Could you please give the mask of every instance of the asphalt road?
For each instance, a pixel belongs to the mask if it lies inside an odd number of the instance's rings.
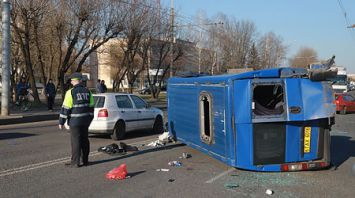
[[[97,148],[114,142],[106,136],[90,136],[91,143],[90,166],[79,168],[68,168],[63,165],[70,159],[70,137],[67,132],[57,130],[57,121],[50,121],[27,124],[0,126],[0,197],[146,197],[167,197],[171,198],[180,197],[316,197],[354,197],[355,191],[355,114],[338,115],[332,133],[332,161],[336,166],[328,170],[301,172],[275,173],[262,173],[240,170],[229,167],[206,155],[180,144],[172,144],[165,148],[158,149],[142,146],[156,139],[159,134],[152,134],[147,131],[140,131],[128,134],[125,143],[138,146],[142,151],[122,156],[112,156],[97,152]],[[123,180],[106,180],[105,173],[125,162],[131,178]],[[181,167],[170,167],[168,161],[179,160],[183,163]],[[178,159],[185,151],[193,156],[188,159]],[[273,190],[273,195],[265,195],[267,189]],[[155,171],[162,168],[170,170],[167,172]]]

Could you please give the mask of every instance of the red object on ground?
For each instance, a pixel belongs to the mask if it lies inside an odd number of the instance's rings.
[[[113,169],[106,174],[106,178],[109,179],[113,180],[116,179],[121,180],[126,178],[127,174],[127,168],[126,164],[121,164],[121,165]]]

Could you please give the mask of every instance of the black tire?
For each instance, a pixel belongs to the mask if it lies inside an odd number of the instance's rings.
[[[339,114],[340,112],[341,111],[336,111],[336,114]]]
[[[164,131],[163,120],[161,116],[160,115],[156,117],[153,127],[153,132],[156,133],[163,133]]]
[[[341,116],[342,115],[345,115],[346,113],[346,107],[343,107],[340,111]]]
[[[122,140],[124,138],[125,134],[125,125],[124,121],[121,120],[117,122],[113,131],[113,135],[112,133],[111,137],[114,141],[115,140]]]

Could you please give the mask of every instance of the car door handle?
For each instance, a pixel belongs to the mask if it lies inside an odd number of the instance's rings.
[[[121,113],[125,113],[125,111],[121,111]]]
[[[141,113],[141,111],[138,111],[138,113]]]

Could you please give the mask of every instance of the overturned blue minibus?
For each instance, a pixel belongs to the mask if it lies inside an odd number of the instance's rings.
[[[192,77],[178,77],[170,78],[168,82],[168,124],[169,130],[178,140],[215,158],[231,166],[243,169],[259,171],[291,171],[320,169],[330,166],[330,128],[334,124],[335,106],[333,102],[333,94],[329,83],[318,76],[313,79],[307,70],[296,68],[279,68],[275,69],[261,70],[237,74],[214,76]]]

